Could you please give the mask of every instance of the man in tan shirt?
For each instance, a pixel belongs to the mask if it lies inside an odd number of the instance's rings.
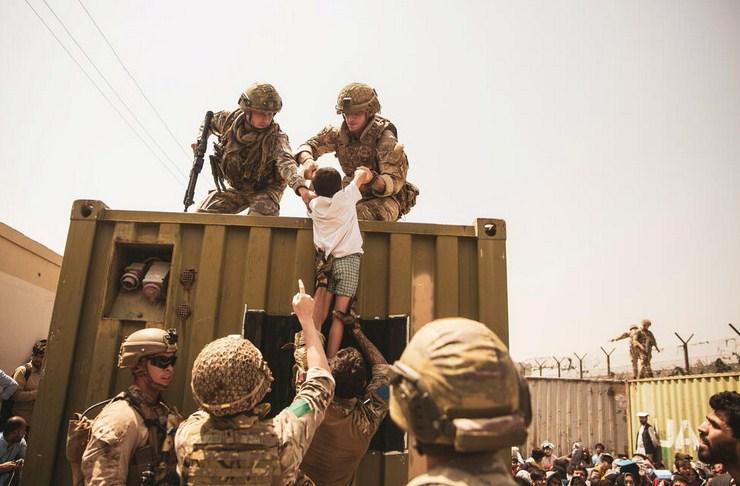
[[[45,338],[36,342],[33,347],[31,358],[29,362],[16,368],[13,378],[18,384],[16,391],[12,398],[13,402],[11,415],[15,416],[19,416],[25,419],[27,425],[27,429],[30,429],[32,415],[43,370],[44,359],[47,341]]]
[[[330,362],[331,371],[336,383],[335,397],[328,409],[324,420],[319,428],[300,468],[319,486],[345,486],[351,483],[359,463],[366,452],[371,440],[388,411],[389,389],[388,365],[381,353],[363,333],[358,322],[354,320],[352,324],[352,334],[372,369],[372,379],[366,387],[366,363],[361,354],[354,348],[342,348]]]

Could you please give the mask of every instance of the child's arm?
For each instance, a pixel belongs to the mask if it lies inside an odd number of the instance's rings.
[[[363,166],[359,166],[355,171],[354,176],[352,181],[358,188],[367,183],[371,182],[374,176],[371,170]]]

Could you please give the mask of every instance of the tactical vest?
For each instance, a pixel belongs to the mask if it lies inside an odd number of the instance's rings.
[[[198,439],[194,442],[192,452],[185,457],[183,463],[183,482],[188,486],[207,484],[238,484],[281,485],[281,471],[278,452],[279,438],[275,432],[271,421],[260,421],[258,416],[238,415],[231,418],[224,418],[212,416],[202,425]]]
[[[245,122],[245,113],[241,110],[235,110],[229,114],[225,122],[223,133],[218,134],[218,142],[214,143],[214,155],[220,178],[225,179],[232,188],[244,190],[262,190],[281,181],[275,158],[272,157],[277,143],[277,135],[281,130],[275,122],[263,131],[248,130],[241,134],[241,141],[238,135],[240,128]]]

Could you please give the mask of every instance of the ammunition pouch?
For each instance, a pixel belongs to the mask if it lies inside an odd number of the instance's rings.
[[[407,181],[402,189],[394,196],[400,207],[400,216],[408,214],[413,206],[415,206],[417,198],[420,192],[417,186]]]

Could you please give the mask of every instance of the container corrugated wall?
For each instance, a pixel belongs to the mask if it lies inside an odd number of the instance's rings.
[[[69,469],[63,454],[67,417],[91,404],[112,396],[130,384],[129,374],[115,368],[117,352],[122,337],[144,326],[176,327],[180,336],[180,362],[166,398],[187,414],[195,409],[188,385],[193,361],[203,346],[215,338],[241,332],[245,306],[275,314],[290,314],[298,277],[303,279],[309,292],[313,290],[313,249],[311,223],[308,219],[199,214],[165,213],[110,210],[100,201],[76,201],[72,208],[71,222],[51,325],[46,363],[46,374],[39,391],[25,477],[32,484],[69,484]],[[506,275],[505,226],[502,220],[478,219],[475,226],[462,226],[404,223],[361,222],[365,245],[357,307],[363,317],[408,314],[412,332],[436,317],[462,316],[483,321],[508,343]],[[118,282],[126,252],[166,251],[172,266],[162,320],[147,322],[116,310]],[[179,280],[182,270],[195,269],[195,283],[189,291]],[[178,318],[175,312],[185,304],[192,310],[188,318]]]
[[[729,390],[740,391],[740,373],[734,373],[685,376],[628,381],[629,417],[628,415],[630,448],[634,452],[639,423],[635,415],[642,411],[650,413],[649,422],[655,426],[661,441],[661,450],[663,461],[668,468],[672,466],[675,453],[680,452],[687,453],[696,458],[696,449],[699,443],[697,429],[704,420],[709,410],[709,397],[717,392]]]
[[[623,381],[608,381],[528,377],[532,401],[533,419],[522,455],[528,457],[532,449],[539,446],[546,440],[556,444],[555,454],[562,456],[570,453],[573,442],[579,441],[591,449],[596,442],[604,443],[608,451],[620,453],[626,452],[628,448],[626,412],[627,408],[626,387]]]

